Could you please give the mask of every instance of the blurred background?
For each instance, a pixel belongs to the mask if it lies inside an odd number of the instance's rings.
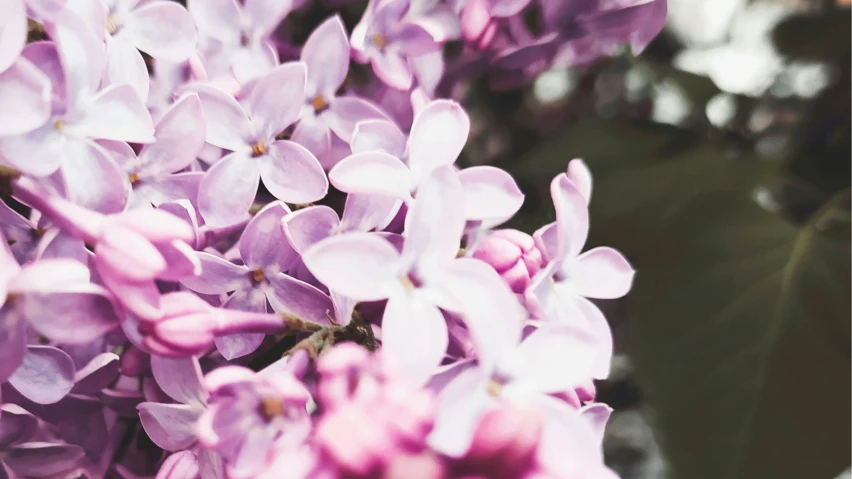
[[[622,55],[579,68],[547,71],[526,88],[495,92],[484,77],[461,93],[474,119],[475,138],[468,145],[465,160],[470,164],[495,164],[514,173],[528,197],[523,210],[510,225],[529,232],[554,219],[547,185],[572,157],[584,158],[595,176],[589,246],[610,245],[622,250],[638,271],[633,291],[624,300],[601,302],[615,332],[617,355],[612,379],[598,385],[600,398],[616,409],[605,439],[606,460],[624,479],[815,478],[850,477],[850,154],[850,2],[833,0],[670,0],[667,28],[640,56]]]

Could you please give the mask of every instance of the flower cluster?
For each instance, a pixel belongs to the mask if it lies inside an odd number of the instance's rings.
[[[445,70],[444,44],[461,40],[466,59],[529,77],[545,65],[610,53],[618,43],[641,49],[661,27],[666,1],[372,0],[350,33],[339,15],[331,15],[300,45],[290,44],[283,20],[306,3],[263,0],[137,0],[3,0],[0,6],[0,346],[0,477],[317,478],[544,478],[615,477],[602,461],[601,440],[610,409],[595,401],[594,380],[608,377],[612,337],[602,312],[589,299],[619,298],[628,292],[635,272],[617,251],[602,247],[584,251],[593,178],[582,161],[573,159],[550,186],[557,219],[532,234],[496,228],[518,212],[524,196],[509,173],[491,166],[456,167],[470,129],[470,118],[458,102],[435,95]],[[367,88],[349,80],[350,59],[373,67]],[[546,20],[534,35],[521,22],[532,8]],[[327,196],[331,187],[346,195],[340,205]]]

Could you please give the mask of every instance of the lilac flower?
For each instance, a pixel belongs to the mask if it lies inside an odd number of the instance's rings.
[[[436,169],[421,187],[418,200],[406,217],[405,242],[401,253],[386,240],[374,234],[350,233],[331,237],[316,244],[304,253],[303,260],[313,274],[333,291],[360,301],[372,301],[388,299],[382,322],[382,342],[385,353],[404,364],[410,376],[425,381],[433,373],[445,354],[448,342],[446,321],[437,306],[442,302],[441,284],[444,279],[443,269],[454,260],[458,251],[464,220],[458,205],[463,201],[461,187],[453,171],[446,166]]]
[[[550,318],[568,324],[573,324],[594,332],[600,344],[600,357],[594,378],[604,379],[608,374],[612,348],[611,333],[603,315],[597,307],[586,298],[612,299],[625,295],[630,289],[634,273],[633,269],[621,254],[612,248],[598,247],[581,254],[589,229],[586,198],[566,174],[559,174],[551,184],[551,192],[556,210],[557,222],[539,229],[535,235],[540,247],[548,256],[548,264],[533,280],[526,293],[531,308],[541,319]],[[591,191],[589,181],[587,191]]]
[[[53,105],[49,122],[28,133],[0,138],[0,152],[11,166],[25,173],[37,176],[47,176],[61,168],[59,177],[54,179],[73,201],[103,212],[118,212],[123,206],[127,195],[120,168],[111,157],[92,140],[101,139],[145,143],[153,141],[153,126],[146,108],[134,91],[127,85],[114,85],[98,90],[104,66],[103,49],[94,35],[72,11],[64,10],[60,21],[51,25],[51,34],[56,42],[62,69],[56,69],[56,54],[50,45],[34,44],[27,47],[24,54],[39,68],[50,76],[56,92],[62,92],[60,99]]]
[[[213,474],[203,477],[224,478],[224,474],[214,474],[222,469],[221,459],[217,454],[195,447],[197,442],[196,431],[199,419],[208,406],[209,395],[203,386],[200,366],[196,358],[174,359],[166,359],[153,356],[151,362],[151,368],[158,385],[175,403],[142,402],[138,407],[142,425],[148,435],[155,444],[168,451],[191,450],[198,470]]]
[[[163,203],[187,198],[194,201],[203,172],[179,172],[189,166],[204,145],[205,130],[201,112],[201,105],[197,95],[188,94],[177,101],[164,113],[155,126],[154,143],[143,146],[138,156],[126,143],[114,142],[102,142],[101,145],[107,148],[121,165],[129,182],[128,206],[132,208],[144,206],[158,206]]]
[[[275,202],[268,205],[249,222],[239,241],[239,251],[243,264],[236,265],[218,256],[203,252],[198,253],[202,268],[201,276],[183,279],[182,283],[190,289],[205,294],[215,294],[232,293],[224,304],[225,308],[257,312],[268,312],[270,304],[276,312],[292,314],[306,320],[320,324],[328,324],[327,313],[333,310],[330,298],[319,290],[283,273],[292,267],[297,258],[295,252],[289,248],[280,227],[281,221],[291,213],[282,202]],[[218,338],[216,344],[226,358],[231,359],[253,352],[260,344],[263,338],[262,334]]]
[[[5,477],[45,477],[57,475],[68,472],[76,466],[84,454],[83,450],[78,446],[55,442],[45,442],[38,438],[38,419],[27,411],[13,404],[5,404],[0,407],[0,473]]]
[[[305,96],[306,69],[304,63],[287,63],[276,68],[257,81],[241,105],[223,92],[207,85],[197,87],[207,127],[206,138],[209,143],[233,151],[213,165],[201,181],[198,200],[200,212],[209,226],[228,226],[246,218],[261,178],[269,191],[277,198],[291,203],[307,203],[322,198],[327,192],[328,182],[319,163],[312,153],[295,142],[275,139],[276,135],[298,119]]]
[[[214,370],[204,378],[204,383],[210,394],[210,404],[199,420],[198,437],[205,445],[219,452],[225,460],[229,476],[235,479],[251,478],[262,472],[273,458],[271,454],[275,445],[297,446],[305,440],[311,429],[311,424],[306,408],[310,395],[305,386],[284,367],[278,367],[274,364],[258,374],[241,366],[227,366]]]
[[[106,42],[106,69],[104,73],[105,84],[126,84],[132,86],[143,101],[147,99],[149,88],[149,76],[140,50],[155,58],[170,61],[184,61],[196,51],[197,35],[192,18],[184,7],[174,2],[159,0],[141,2],[137,0],[95,0],[84,3],[72,3],[68,6],[81,16],[98,39]]]
[[[350,142],[356,123],[361,120],[376,118],[386,118],[385,114],[370,102],[353,96],[336,96],[337,90],[341,87],[349,68],[349,44],[344,26],[338,15],[330,18],[315,29],[304,45],[301,55],[301,61],[307,65],[306,105],[293,135],[293,140],[301,144],[313,152],[324,166],[330,166],[331,132],[346,142]]]
[[[398,154],[400,146],[397,134],[391,133],[383,140],[376,137],[393,131],[385,124],[377,122],[365,122],[363,129],[359,126],[355,143],[358,152],[344,159],[329,172],[329,180],[337,188],[344,192],[382,194],[397,197],[409,203],[413,202],[419,186],[436,167],[453,165],[466,142],[471,123],[467,115],[457,103],[445,100],[434,100],[424,107],[415,118],[407,144],[408,155],[407,164],[387,150],[392,149]],[[478,166],[459,171],[459,179],[463,185],[465,212],[466,219],[498,224],[512,216],[520,207],[523,201],[523,195],[509,174],[501,170],[488,166]]]
[[[201,35],[201,48],[204,54],[206,67],[212,79],[226,74],[235,76],[240,85],[266,73],[278,64],[278,57],[268,37],[292,7],[290,1],[247,0],[241,4],[235,0],[189,0],[188,6]]]
[[[361,22],[354,28],[350,42],[356,53],[355,59],[364,63],[370,62],[376,75],[390,87],[408,91],[413,82],[413,73],[409,59],[435,52],[442,46],[423,26],[406,17],[410,7],[410,0],[375,0],[370,2]]]

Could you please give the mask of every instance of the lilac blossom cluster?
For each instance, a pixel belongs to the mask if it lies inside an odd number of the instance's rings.
[[[298,49],[282,40],[278,26],[298,5],[276,0],[190,0],[187,7],[167,0],[3,0],[0,4],[0,328],[0,477],[315,478],[616,478],[602,462],[601,440],[610,409],[595,401],[594,380],[608,377],[613,341],[604,315],[588,298],[619,298],[628,292],[635,272],[618,252],[605,246],[584,251],[593,178],[582,160],[572,160],[550,186],[557,219],[531,235],[497,227],[518,212],[524,196],[509,173],[491,166],[455,167],[470,132],[470,117],[456,101],[434,97],[444,70],[443,44],[461,39],[467,55],[499,65],[528,63],[523,75],[568,55],[597,56],[624,42],[640,49],[660,30],[665,0],[472,1],[372,0],[350,34],[339,16],[328,17]],[[370,95],[346,83],[351,60],[372,65]],[[519,33],[521,18],[529,8],[539,8],[548,20],[539,36]],[[347,195],[340,212],[322,203],[331,186]]]

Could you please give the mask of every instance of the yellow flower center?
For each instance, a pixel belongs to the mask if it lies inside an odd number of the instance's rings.
[[[268,148],[263,141],[259,141],[252,146],[252,157],[258,157],[263,155],[268,152]]]
[[[380,50],[384,50],[387,44],[387,40],[382,34],[376,33],[371,36],[371,40],[374,45]]]
[[[328,108],[329,105],[323,96],[320,94],[311,99],[311,104],[315,111],[318,113]]]

